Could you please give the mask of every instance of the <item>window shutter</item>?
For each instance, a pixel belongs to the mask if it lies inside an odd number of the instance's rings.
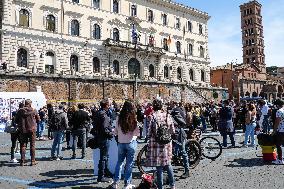
[[[178,28],[176,26],[177,22],[177,18],[178,17],[174,16],[174,28]]]
[[[129,5],[129,15],[132,16],[131,10],[131,6],[132,6],[130,2]]]
[[[149,21],[148,18],[148,10],[150,9],[146,8],[146,20]]]

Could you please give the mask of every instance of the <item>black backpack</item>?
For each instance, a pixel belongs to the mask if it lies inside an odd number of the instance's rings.
[[[155,135],[155,139],[158,144],[164,145],[170,143],[172,139],[171,133],[168,124],[167,126],[167,121],[168,113],[166,119],[166,125],[165,123],[161,124],[159,124],[155,118],[153,118],[155,125],[155,131],[156,129]]]
[[[51,123],[51,130],[58,131],[56,130],[60,130],[62,123],[62,119],[61,115],[63,112],[60,113],[54,112],[52,116]]]

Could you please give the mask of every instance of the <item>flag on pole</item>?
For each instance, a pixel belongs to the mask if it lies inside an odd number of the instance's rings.
[[[136,31],[135,24],[132,24],[132,39],[133,43],[137,43],[138,37],[138,35]]]

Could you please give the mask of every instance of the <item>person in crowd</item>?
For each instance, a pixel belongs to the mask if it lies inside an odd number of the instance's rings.
[[[47,111],[46,107],[44,107],[40,109],[38,115],[39,113],[40,120],[38,124],[37,125],[37,138],[40,140],[44,140],[43,133],[45,129],[46,123],[48,117],[47,115]]]
[[[154,100],[153,103],[153,108],[154,112],[153,114],[150,122],[148,135],[149,137],[149,145],[148,150],[146,155],[147,157],[148,162],[148,166],[152,167],[156,167],[157,171],[157,181],[158,189],[162,189],[163,187],[163,170],[167,171],[168,175],[169,184],[171,188],[171,189],[175,189],[175,182],[173,170],[171,163],[172,157],[172,142],[169,143],[164,145],[158,144],[155,137],[156,135],[156,127],[157,125],[166,124],[173,135],[175,132],[175,130],[172,118],[171,117],[168,113],[162,111],[162,106],[163,108],[162,102],[159,100]],[[158,124],[154,123],[157,122]]]
[[[52,115],[54,112],[54,110],[52,104],[47,104],[47,111],[48,121],[48,125],[49,126],[49,122],[51,119]],[[48,139],[52,140],[53,138],[52,133],[49,127],[48,126],[48,135]]]
[[[10,162],[14,163],[18,163],[18,161],[15,157],[15,150],[17,146],[17,142],[19,139],[19,130],[17,122],[16,124],[16,119],[17,111],[13,111],[15,112],[12,112],[12,123],[11,123],[14,128],[16,128],[15,131],[10,133],[11,137],[12,146],[11,147],[11,160]],[[22,109],[24,107],[24,103],[20,102],[22,103],[19,103],[19,109]]]
[[[212,128],[212,132],[216,132],[217,130],[217,118],[218,114],[216,105],[214,104],[212,104],[211,107],[209,119],[210,120],[210,124]]]
[[[248,141],[250,135],[251,145],[253,148],[255,144],[254,133],[255,129],[257,125],[256,122],[256,108],[254,104],[249,104],[248,107],[248,111],[246,115],[246,127],[245,136],[244,147],[248,147]]]
[[[70,143],[71,141],[70,142],[71,138],[71,131],[73,127],[73,125],[72,118],[74,114],[77,110],[76,106],[74,105],[70,107],[69,107],[67,111],[68,125],[68,127],[66,131],[66,138],[67,148],[68,150],[71,149]]]
[[[154,111],[153,112],[153,107],[151,103],[148,103],[146,107],[144,112],[145,118],[144,122],[145,120],[144,126],[145,124],[145,137],[146,135],[145,143],[149,142],[148,141],[148,137],[147,139],[148,134],[149,133],[147,133],[149,129],[148,130],[149,126],[149,123],[151,118],[151,114],[152,115]]]
[[[114,189],[118,189],[118,183],[121,178],[121,174],[122,164],[126,158],[126,162],[124,170],[124,183],[125,189],[132,189],[133,185],[131,184],[132,176],[132,169],[134,162],[135,153],[137,146],[137,137],[140,134],[138,125],[137,124],[136,110],[134,104],[130,101],[126,100],[119,115],[117,123],[114,131],[114,135],[118,137],[118,159],[115,170],[114,183],[113,181],[112,188]]]
[[[100,150],[100,158],[98,168],[98,176],[97,181],[100,182],[110,182],[113,180],[109,178],[107,178],[113,175],[109,173],[108,167],[108,163],[109,157],[108,153],[109,149],[110,141],[113,137],[111,119],[108,115],[109,105],[110,105],[108,100],[106,99],[105,99],[100,102],[101,109],[96,113],[96,115],[94,121],[94,125],[95,125],[94,129],[96,132],[100,142],[99,148]]]
[[[35,146],[36,132],[37,122],[40,121],[39,115],[37,114],[36,110],[32,108],[32,101],[28,99],[24,102],[25,106],[24,107],[19,109],[16,116],[16,123],[18,124],[19,132],[20,150],[21,158],[20,165],[22,166],[26,165],[25,159],[26,149],[27,143],[30,142],[31,167],[32,166],[37,164],[37,163],[35,159]]]
[[[277,164],[283,165],[284,163],[282,156],[282,150],[281,146],[284,145],[284,101],[279,99],[277,99],[275,103],[278,108],[277,112],[276,113],[276,117],[274,125],[273,135],[275,140],[277,151],[277,160],[274,161],[271,163],[279,165]]]
[[[136,105],[137,109],[136,113],[138,126],[139,126],[140,132],[139,138],[142,139],[143,137],[143,128],[144,116],[144,112],[142,106],[139,104]]]
[[[182,108],[179,105],[178,107],[176,102],[172,102],[173,106],[171,113],[172,119],[173,117],[175,129],[178,142],[182,144],[182,145],[175,144],[175,150],[174,152],[175,156],[177,155],[179,151],[180,151],[183,157],[183,165],[185,170],[183,176],[184,178],[189,177],[189,161],[188,154],[185,147],[187,136],[184,130],[187,126],[186,121],[186,115]]]
[[[226,147],[227,147],[227,135],[229,135],[232,147],[235,147],[235,143],[234,136],[235,132],[233,124],[233,119],[232,121],[233,115],[233,110],[231,106],[229,106],[229,102],[228,100],[224,100],[223,103],[222,107],[219,112],[219,131],[223,138],[223,146]]]
[[[240,117],[240,122],[242,126],[243,131],[245,134],[246,126],[246,115],[248,110],[247,109],[247,104],[245,100],[241,105],[240,112],[239,112],[240,114],[239,119]]]
[[[67,113],[64,112],[64,107],[61,103],[58,107],[58,110],[55,110],[54,114],[53,114],[51,119],[51,123],[50,128],[51,126],[51,131],[53,131],[53,138],[54,138],[51,151],[51,159],[59,161],[58,160],[62,159],[61,152],[62,148],[62,144],[64,140],[64,133],[65,131],[68,127],[68,122]]]
[[[260,122],[259,122],[262,129],[263,133],[268,133],[269,135],[270,131],[269,115],[269,108],[266,101],[264,100],[262,100],[259,102],[260,106],[260,111],[261,113]]]
[[[82,159],[84,159],[86,155],[86,129],[90,120],[90,116],[89,115],[84,109],[84,104],[78,104],[78,110],[73,114],[72,121],[71,121],[73,125],[72,129],[73,145],[72,151],[73,151],[72,159],[76,159],[76,152],[78,137],[81,137],[82,141]]]

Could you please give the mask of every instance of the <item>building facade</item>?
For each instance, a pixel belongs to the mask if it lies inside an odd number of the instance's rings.
[[[207,13],[166,0],[145,0],[141,1],[119,0],[4,0],[1,39],[2,48],[0,53],[3,61],[7,63],[9,72],[22,73],[34,73],[85,76],[131,79],[136,78],[148,81],[185,82],[198,86],[209,87],[210,81],[210,60],[208,50],[208,38],[207,23],[210,18]]]
[[[243,63],[235,65],[231,64],[214,68],[211,71],[211,84],[215,86],[220,86],[227,85],[230,97],[231,98],[239,99],[242,97],[257,97],[262,96],[267,98],[267,91],[264,90],[264,86],[267,82],[266,69],[264,49],[264,41],[262,20],[261,11],[262,5],[255,0],[244,4],[240,6],[241,16],[241,22],[243,59]]]

